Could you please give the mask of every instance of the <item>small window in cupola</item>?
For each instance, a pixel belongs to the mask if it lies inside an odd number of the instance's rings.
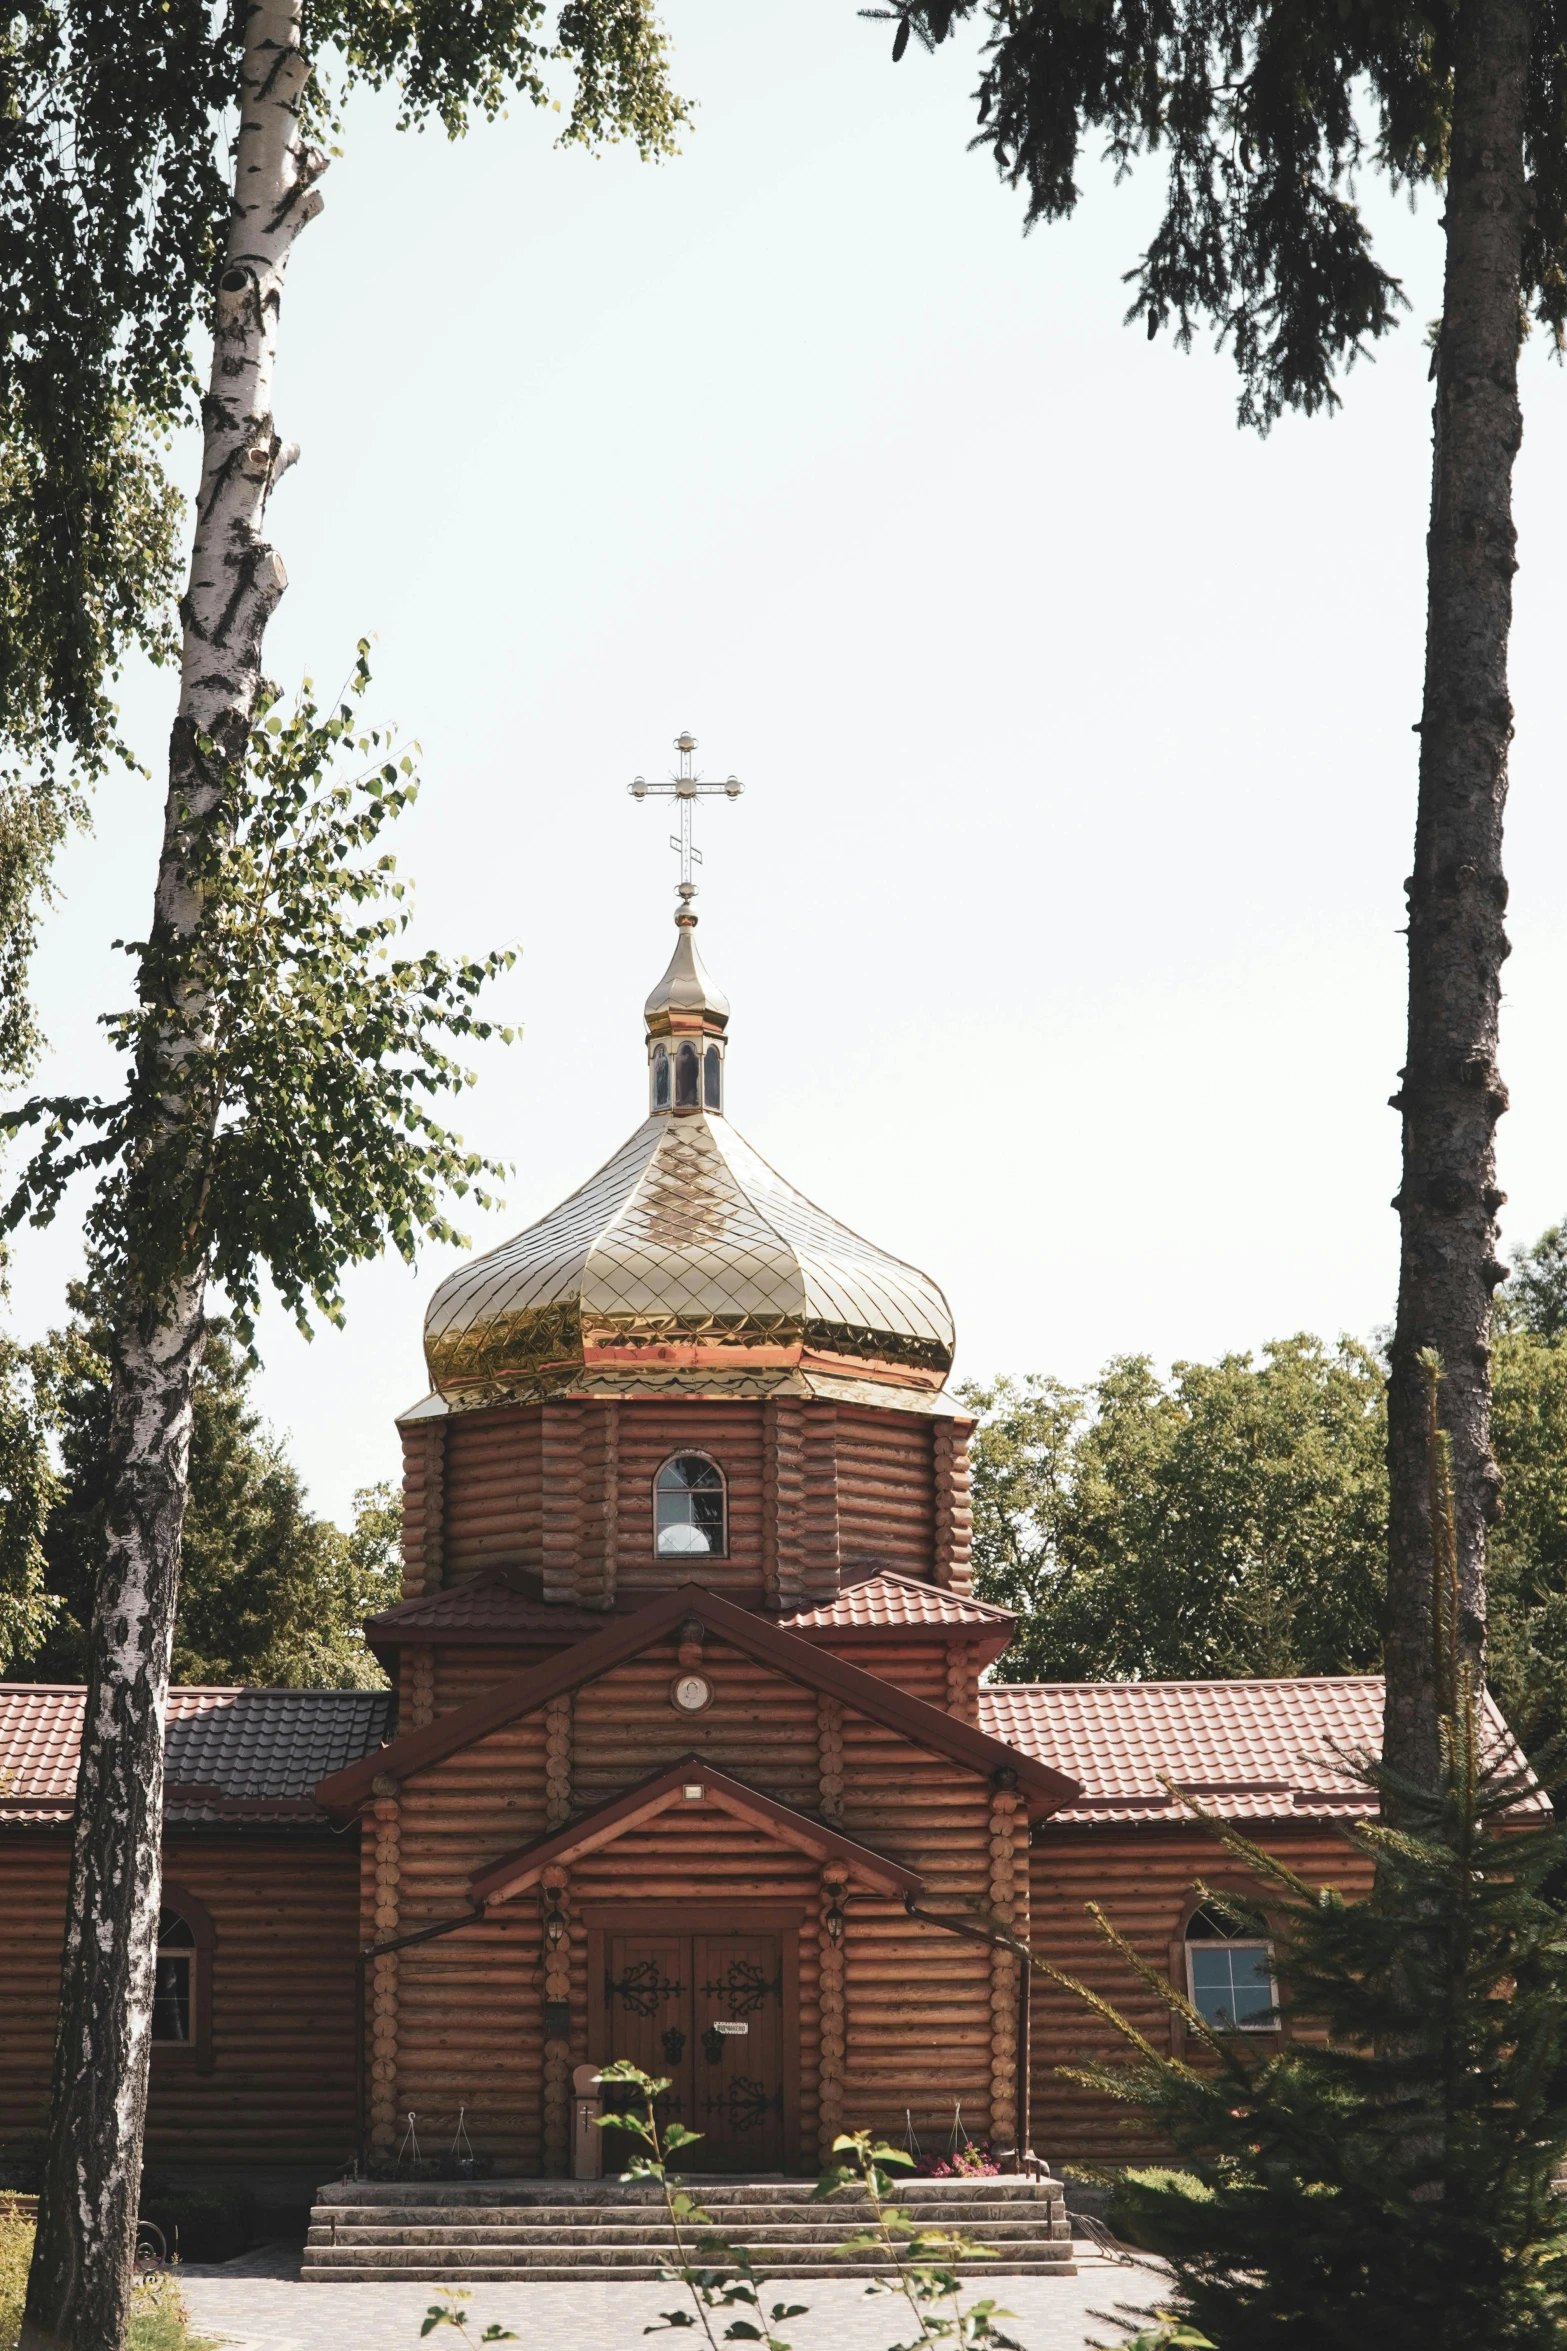
[[[652,1106],[655,1111],[666,1110],[670,1107],[670,1065],[668,1051],[662,1043],[654,1047],[651,1062],[651,1076]]]
[[[699,1107],[699,1072],[697,1047],[691,1041],[683,1041],[678,1047],[676,1060],[675,1105],[677,1109],[695,1109]]]
[[[705,1050],[703,1067],[704,1081],[704,1108],[717,1112],[722,1110],[722,1057],[716,1043],[709,1043]]]

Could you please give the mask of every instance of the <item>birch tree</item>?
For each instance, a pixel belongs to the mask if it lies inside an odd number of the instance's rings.
[[[1521,435],[1517,356],[1532,313],[1562,349],[1567,323],[1567,23],[1560,0],[1445,0],[1428,8],[1347,0],[1330,9],[1288,0],[1116,0],[1089,10],[1058,0],[897,0],[894,59],[915,39],[934,49],[959,19],[977,16],[989,30],[978,92],[979,135],[1006,181],[1026,192],[1028,224],[1072,213],[1082,141],[1091,132],[1121,170],[1158,151],[1168,172],[1164,216],[1132,272],[1129,318],[1188,347],[1204,324],[1232,351],[1242,379],[1240,419],[1263,430],[1287,408],[1317,412],[1337,405],[1336,376],[1394,326],[1407,298],[1378,257],[1353,191],[1357,172],[1379,169],[1397,186],[1440,188],[1444,265],[1442,315],[1434,337],[1433,467],[1427,557],[1427,636],[1413,869],[1409,880],[1407,1061],[1393,1100],[1403,1126],[1400,1280],[1388,1402],[1390,1498],[1385,1756],[1393,1777],[1434,1791],[1441,1783],[1425,1357],[1439,1356],[1457,1515],[1461,1644],[1476,1672],[1484,1659],[1486,1534],[1501,1505],[1490,1431],[1491,1297],[1508,1270],[1498,1259],[1495,1125],[1508,1100],[1496,1057],[1506,898],[1501,842],[1512,718],[1507,669],[1515,551],[1511,474]]]
[[[353,862],[412,789],[348,700],[324,718],[309,698],[284,722],[262,678],[264,631],[287,585],[283,560],[266,533],[270,494],[299,454],[273,417],[273,383],[283,291],[294,244],[321,208],[325,156],[308,131],[329,109],[312,86],[304,39],[335,44],[348,82],[398,82],[407,122],[433,114],[456,133],[474,110],[493,116],[511,89],[547,104],[551,60],[568,57],[576,73],[566,140],[630,136],[648,156],[669,149],[683,112],[666,85],[662,41],[644,0],[568,0],[552,38],[540,38],[542,0],[506,0],[470,13],[425,0],[395,12],[348,0],[303,19],[301,0],[243,0],[212,34],[199,14],[184,35],[231,57],[238,130],[210,309],[212,342],[188,583],[180,606],[181,678],[151,927],[139,955],[139,1005],[112,1027],[130,1065],[123,1099],[34,1101],[8,1121],[44,1127],[44,1140],[11,1211],[45,1219],[75,1174],[99,1173],[92,1234],[112,1278],[109,1502],[92,1631],[43,2199],[22,2335],[27,2351],[115,2351],[123,2343],[139,2181],[160,1881],[163,1733],[196,1377],[213,1279],[245,1324],[264,1273],[297,1312],[339,1313],[338,1272],[390,1241],[408,1253],[420,1231],[454,1239],[440,1199],[481,1179],[485,1165],[431,1118],[422,1097],[466,1082],[439,1037],[489,1034],[472,1001],[500,962],[378,961],[403,917],[355,918],[388,889],[382,867]],[[345,744],[370,760],[357,785],[318,789]],[[158,205],[157,141],[141,181],[129,174],[125,202]],[[194,283],[204,226],[196,205],[178,256]]]

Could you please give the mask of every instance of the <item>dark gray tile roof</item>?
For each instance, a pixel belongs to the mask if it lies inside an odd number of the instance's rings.
[[[392,1736],[395,1702],[392,1692],[175,1687],[169,1693],[165,1786],[165,1826],[228,1824],[325,1825],[312,1793],[318,1780],[359,1760]],[[50,1825],[71,1818],[85,1692],[81,1686],[0,1684],[0,1823]]]

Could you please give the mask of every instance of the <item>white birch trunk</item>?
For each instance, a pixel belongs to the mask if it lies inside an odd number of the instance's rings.
[[[247,14],[233,213],[216,298],[215,339],[189,585],[182,607],[183,665],[146,988],[162,1016],[142,1056],[137,1084],[158,1113],[145,1151],[128,1172],[130,1252],[114,1316],[110,1511],[93,1624],[43,2195],[21,2339],[22,2351],[119,2351],[124,2339],[139,2190],[160,1895],[164,1732],[196,1374],[203,1346],[208,1249],[199,1229],[175,1264],[138,1265],[136,1211],[153,1216],[171,1173],[199,1165],[210,1127],[201,1072],[212,1042],[211,1010],[188,963],[202,915],[198,856],[223,824],[256,703],[264,631],[287,583],[281,562],[262,534],[269,489],[298,452],[280,442],[272,420],[272,382],[284,274],[295,237],[322,206],[314,186],[326,159],[302,145],[297,112],[309,69],[300,52],[300,0],[253,0]]]

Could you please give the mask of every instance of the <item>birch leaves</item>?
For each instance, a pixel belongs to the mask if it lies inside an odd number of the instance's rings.
[[[181,1267],[206,1256],[247,1332],[263,1269],[304,1328],[311,1310],[339,1320],[341,1270],[392,1245],[411,1258],[418,1234],[458,1241],[440,1203],[447,1191],[492,1205],[484,1180],[501,1172],[434,1117],[433,1101],[472,1082],[451,1046],[513,1033],[480,1016],[476,1001],[485,984],[512,964],[510,952],[469,960],[396,952],[410,920],[410,900],[380,837],[417,796],[412,763],[381,730],[361,728],[356,704],[370,681],[363,642],[348,691],[325,712],[306,689],[288,713],[267,700],[250,734],[245,768],[228,773],[226,821],[202,829],[201,861],[190,875],[202,905],[194,940],[129,944],[142,966],[142,1003],[105,1023],[129,1065],[126,1092],[110,1103],[84,1097],[35,1100],[3,1123],[44,1126],[43,1140],[5,1216],[46,1221],[73,1175],[91,1169],[101,1178],[93,1220],[100,1246],[135,1265],[142,1294],[156,1296]],[[152,1076],[170,988],[197,985],[210,1009],[209,1037],[186,1059],[176,1118]]]

